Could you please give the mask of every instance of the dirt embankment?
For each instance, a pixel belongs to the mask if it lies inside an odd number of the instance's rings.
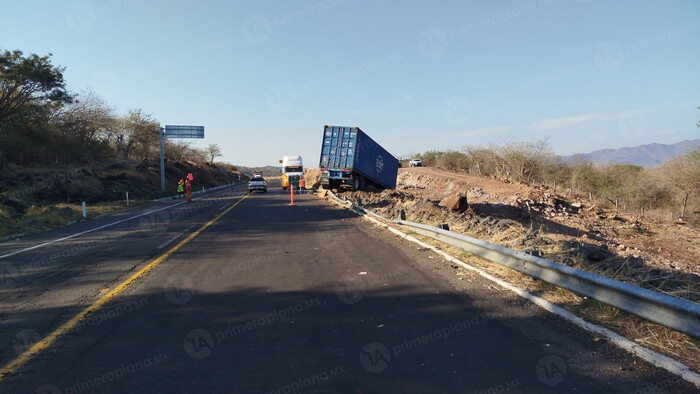
[[[700,241],[700,230],[681,225],[668,224],[637,217],[628,217],[617,211],[599,208],[579,196],[557,193],[548,189],[504,182],[490,178],[429,168],[400,169],[397,190],[386,190],[380,193],[364,192],[342,192],[342,194],[387,217],[396,218],[404,211],[408,220],[432,225],[447,224],[451,230],[551,259],[567,265],[694,301],[700,301]],[[443,198],[457,194],[466,196],[470,207],[464,212],[455,212],[438,205]]]
[[[319,169],[304,169],[304,175],[306,186],[306,188],[311,189],[315,189],[320,187],[320,179],[321,173]]]
[[[197,190],[231,183],[235,181],[249,179],[245,175],[228,167],[201,165],[191,162],[165,162],[166,193],[160,190],[160,162],[156,159],[142,161],[124,161],[96,164],[89,166],[45,168],[31,168],[8,165],[0,174],[0,238],[11,234],[40,232],[64,224],[82,217],[80,204],[84,201],[88,204],[88,216],[125,208],[126,193],[129,192],[130,204],[140,204],[155,198],[176,194],[177,182],[191,172],[194,176],[193,189]]]

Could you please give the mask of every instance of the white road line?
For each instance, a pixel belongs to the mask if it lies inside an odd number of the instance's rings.
[[[73,238],[83,235],[106,228],[131,220],[157,212],[163,210],[175,207],[186,203],[186,201],[178,203],[165,207],[124,219],[105,225],[68,236],[47,242],[27,248],[6,254],[0,255],[0,259],[6,258],[15,255],[46,246],[59,242]],[[208,190],[213,192],[213,189]]]
[[[185,232],[182,232],[177,235],[173,237],[164,243],[157,247],[157,249],[161,249],[163,248],[172,242],[183,234]]]
[[[109,227],[113,226],[116,224],[127,222],[134,219],[139,218],[143,216],[149,215],[156,212],[171,208],[187,203],[188,202],[184,201],[176,204],[171,205],[158,209],[128,218],[116,221],[116,222],[108,224],[75,234],[71,235],[41,244],[33,246],[29,248],[24,249],[5,254],[0,257],[2,259],[32,250],[42,248],[49,245],[69,239],[77,237],[97,231]],[[212,188],[208,191],[214,191]]]
[[[47,242],[17,251],[2,255],[0,255],[0,259],[1,259],[39,248],[86,234],[106,228],[128,221],[160,211],[184,204],[187,202],[182,202],[165,207],[138,215],[98,227],[68,236]]]
[[[222,207],[218,210],[221,211],[227,208],[230,204],[231,203],[228,203],[226,204]]]

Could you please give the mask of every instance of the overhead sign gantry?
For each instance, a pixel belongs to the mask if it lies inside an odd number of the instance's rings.
[[[165,128],[161,127],[159,132],[160,136],[160,162],[161,184],[161,190],[165,192],[164,160],[164,151],[163,144],[164,138],[189,138],[204,139],[204,126],[174,125],[166,125]]]

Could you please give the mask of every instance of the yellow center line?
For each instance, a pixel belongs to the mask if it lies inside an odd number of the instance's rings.
[[[251,195],[251,193],[249,193],[227,209],[205,224],[200,228],[175,246],[148,264],[110,292],[106,294],[45,337],[25,351],[11,362],[7,364],[0,369],[0,383],[6,377],[14,373],[35,356],[52,345],[61,337],[66,334],[83,320],[90,314],[98,310],[113,298],[124,291],[124,290],[188,243]]]

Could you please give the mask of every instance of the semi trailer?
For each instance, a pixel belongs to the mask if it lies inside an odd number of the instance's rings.
[[[398,159],[377,143],[358,127],[328,126],[324,127],[319,167],[321,171],[321,185],[327,189],[338,189],[342,186],[348,186],[355,190],[360,190],[370,185],[391,189],[395,188],[399,163]]]

